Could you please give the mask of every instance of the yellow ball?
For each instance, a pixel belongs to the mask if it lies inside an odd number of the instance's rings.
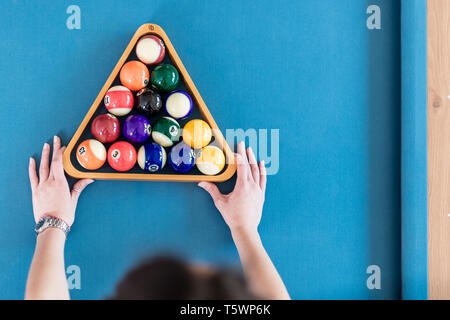
[[[225,156],[222,150],[215,146],[210,145],[203,148],[202,149],[196,160],[196,166],[200,172],[206,175],[215,175],[221,172],[225,165]]]
[[[183,131],[183,138],[184,142],[190,146],[195,149],[199,149],[209,144],[211,140],[212,136],[211,127],[204,121],[199,119],[195,119],[190,121],[184,126]]]

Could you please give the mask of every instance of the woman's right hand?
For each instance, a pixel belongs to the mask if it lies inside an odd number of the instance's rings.
[[[263,206],[265,198],[266,181],[267,181],[265,166],[263,160],[258,165],[254,154],[250,146],[246,152],[244,141],[238,144],[238,153],[234,155],[237,163],[237,180],[234,189],[231,193],[225,195],[221,193],[215,184],[208,182],[201,182],[198,185],[210,194],[216,206],[230,229],[232,233],[256,233],[261,219]]]

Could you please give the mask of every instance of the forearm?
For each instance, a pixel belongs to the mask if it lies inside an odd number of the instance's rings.
[[[36,247],[29,273],[26,288],[25,299],[36,299],[40,300],[47,299],[70,299],[65,272],[64,255],[65,235],[61,230],[54,228],[49,228],[37,236]]]
[[[240,257],[244,272],[246,278],[252,291],[259,297],[265,299],[291,299],[282,280],[266,251],[263,246],[261,240],[257,231],[252,232],[240,231],[235,230],[232,234],[235,243]]]

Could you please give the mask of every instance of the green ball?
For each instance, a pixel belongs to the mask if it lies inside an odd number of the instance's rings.
[[[172,118],[168,117],[163,117],[156,122],[153,127],[152,136],[153,140],[160,145],[164,147],[171,147],[174,143],[179,141],[180,137],[181,129],[180,131],[180,126],[176,120]]]
[[[163,91],[170,91],[175,90],[179,82],[179,75],[177,69],[173,66],[169,64],[162,64],[155,67],[151,73],[150,81],[152,86],[158,90]]]

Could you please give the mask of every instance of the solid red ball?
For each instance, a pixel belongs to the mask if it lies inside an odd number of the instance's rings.
[[[136,162],[136,151],[134,147],[129,143],[125,141],[118,141],[111,145],[108,151],[107,160],[109,164],[114,170],[123,172],[132,169]]]
[[[91,125],[91,131],[94,137],[99,141],[103,143],[110,143],[116,141],[120,134],[120,124],[118,119],[114,116],[108,113],[105,114],[101,114],[96,117],[93,121]]]

